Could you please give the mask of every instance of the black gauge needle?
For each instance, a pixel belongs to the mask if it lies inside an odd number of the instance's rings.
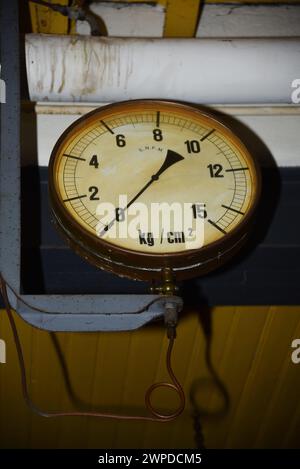
[[[158,180],[161,175],[170,167],[176,163],[184,159],[185,158],[178,153],[168,149],[166,157],[160,168],[143,187],[129,202],[123,210],[127,210],[146,190],[153,182]],[[113,219],[109,224],[105,226],[100,234],[100,236],[110,228],[113,224],[116,219]]]

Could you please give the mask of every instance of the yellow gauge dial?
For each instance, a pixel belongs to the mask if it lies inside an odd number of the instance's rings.
[[[51,158],[51,191],[55,196],[55,214],[60,225],[64,225],[70,220],[70,226],[61,226],[76,241],[76,236],[84,249],[85,234],[90,241],[93,237],[93,245],[105,246],[107,254],[115,248],[131,254],[161,256],[181,254],[202,250],[227,237],[238,228],[252,211],[257,199],[259,184],[259,178],[254,160],[239,139],[216,118],[194,107],[172,102],[148,100],[119,103],[101,108],[83,117],[67,130],[56,145]],[[80,232],[72,235],[72,227],[77,227]]]

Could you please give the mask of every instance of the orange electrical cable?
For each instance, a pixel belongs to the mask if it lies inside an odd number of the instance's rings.
[[[12,332],[17,352],[20,370],[21,378],[22,391],[25,402],[32,411],[41,416],[49,418],[56,417],[79,416],[114,419],[144,421],[167,422],[171,421],[178,417],[183,411],[185,407],[185,397],[183,389],[176,377],[173,371],[171,363],[171,358],[175,335],[175,328],[168,329],[168,335],[169,341],[166,359],[167,369],[172,383],[165,382],[155,383],[150,386],[145,395],[145,403],[152,416],[130,415],[124,415],[120,414],[78,411],[71,412],[67,411],[44,411],[38,408],[32,401],[29,395],[26,374],[26,370],[24,357],[20,340],[12,312],[7,292],[7,284],[0,273],[0,291],[3,299],[6,312],[8,317]],[[159,387],[164,387],[175,390],[179,396],[180,400],[180,404],[177,410],[169,414],[163,414],[155,410],[151,403],[151,393]]]

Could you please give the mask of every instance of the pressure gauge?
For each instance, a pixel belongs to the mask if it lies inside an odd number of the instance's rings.
[[[250,230],[260,194],[260,173],[255,160],[235,133],[213,115],[194,106],[171,101],[151,100],[135,100],[108,105],[83,116],[68,128],[59,139],[51,155],[49,170],[49,188],[51,207],[57,225],[75,251],[95,265],[106,270],[135,279],[151,280],[160,279],[163,269],[170,269],[177,280],[183,279],[206,273],[224,263],[241,247]]]

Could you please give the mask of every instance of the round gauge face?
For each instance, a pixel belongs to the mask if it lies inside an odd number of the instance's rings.
[[[82,245],[85,236],[109,250],[117,249],[147,255],[169,255],[193,252],[221,242],[243,224],[253,209],[257,198],[259,181],[256,166],[253,159],[239,139],[216,118],[194,107],[174,102],[150,100],[125,102],[103,107],[81,118],[63,134],[53,151],[50,164],[51,172],[50,182],[60,214],[56,217],[71,222],[64,230],[72,235],[72,226],[79,229]]]

